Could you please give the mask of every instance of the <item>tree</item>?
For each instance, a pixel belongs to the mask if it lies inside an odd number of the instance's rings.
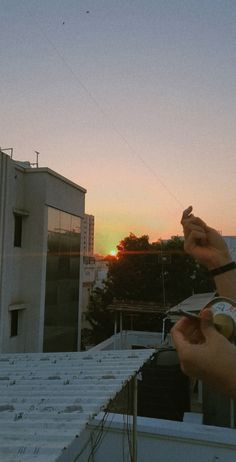
[[[210,292],[215,290],[212,279],[210,277],[209,272],[191,257],[184,252],[184,243],[182,238],[175,236],[166,242],[160,241],[152,245],[159,251],[159,263],[157,269],[163,282],[165,293],[165,299],[167,304],[172,306],[191,296],[194,293]]]
[[[112,335],[113,331],[113,326],[111,312],[107,310],[107,306],[112,302],[113,297],[111,292],[108,287],[103,288],[105,289],[96,288],[92,293],[90,297],[89,307],[88,308],[87,319],[90,323],[92,327],[90,331],[87,329],[82,330],[82,346],[86,346],[86,344],[95,344],[99,343],[107,338]]]
[[[161,240],[149,244],[149,238],[146,234],[138,238],[135,234],[131,233],[117,245],[118,254],[116,259],[112,259],[109,263],[108,279],[104,289],[95,290],[91,297],[87,317],[91,324],[94,342],[97,343],[111,335],[113,331],[113,318],[111,313],[107,310],[107,306],[112,303],[112,299],[131,301],[154,302],[168,307],[173,306],[195,293],[214,291],[214,287],[207,271],[202,267],[191,257],[184,252],[183,241],[180,237],[175,236],[166,241]],[[142,317],[141,327],[147,326],[147,322]],[[153,319],[149,316],[149,321],[153,324]]]

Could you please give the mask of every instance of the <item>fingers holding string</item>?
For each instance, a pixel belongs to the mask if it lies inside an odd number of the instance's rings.
[[[184,246],[185,250],[187,253],[191,253],[196,246],[199,246],[204,247],[207,243],[207,235],[205,231],[201,229],[192,229],[194,230],[190,230],[188,235],[186,239],[185,240]]]
[[[182,223],[185,239],[189,235],[192,230],[201,231],[201,230],[205,232],[208,230],[208,226],[206,224],[201,218],[197,217],[192,213],[193,208],[194,207],[190,206],[188,208],[184,210],[182,216],[181,221],[181,225]]]
[[[191,213],[193,209],[192,205],[191,207],[190,205],[188,208],[184,210],[182,216],[181,221],[181,225],[182,223],[183,227],[187,219],[190,219],[188,218],[195,216]]]
[[[188,317],[188,324],[186,321],[185,324],[186,326],[184,334],[186,341],[191,344],[199,344],[203,343],[205,339],[201,330],[201,320],[196,318],[194,319],[189,319]]]
[[[198,344],[203,342],[204,340],[201,330],[200,317],[199,319],[195,318],[188,318],[184,316],[176,323],[171,332],[174,342],[176,345],[182,345],[183,349],[186,344]]]
[[[190,206],[188,208],[184,210],[182,216],[181,220],[181,224],[184,226],[189,223],[192,223],[200,226],[204,228],[205,229],[209,228],[208,227],[204,221],[199,217],[195,216],[192,212],[193,208],[194,207]]]

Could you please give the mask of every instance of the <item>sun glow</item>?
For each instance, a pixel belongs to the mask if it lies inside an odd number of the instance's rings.
[[[116,256],[117,254],[117,250],[114,250],[114,249],[110,251],[110,255],[112,256]]]

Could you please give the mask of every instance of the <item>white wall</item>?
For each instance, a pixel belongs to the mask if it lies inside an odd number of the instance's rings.
[[[137,422],[137,462],[157,462],[161,461],[170,462],[235,462],[236,458],[236,449],[235,430],[226,428],[179,422],[168,421],[166,420],[138,417]],[[91,459],[94,462],[103,462],[107,461],[118,462],[131,460],[128,439],[128,433],[132,445],[132,418],[127,422],[127,416],[116,414],[109,414],[103,430],[101,427],[101,422],[104,414],[100,414],[95,420],[88,425],[87,430],[83,432],[77,442],[75,441],[69,451],[59,458],[57,462],[65,462],[73,460],[77,460],[76,456],[81,453],[78,460],[81,462],[87,462],[97,440],[98,443]]]
[[[125,349],[131,349],[133,345],[146,348],[156,348],[162,346],[172,346],[172,340],[170,335],[168,333],[163,344],[162,339],[162,333],[158,332],[132,331],[124,331],[118,333],[114,335],[90,349],[92,351],[116,350]]]

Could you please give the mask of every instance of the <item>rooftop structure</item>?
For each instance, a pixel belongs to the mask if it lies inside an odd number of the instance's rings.
[[[41,354],[0,355],[1,372],[0,381],[0,458],[1,462],[65,462],[77,460],[79,449],[79,438],[87,423],[91,421],[93,417],[106,407],[128,381],[135,376],[142,366],[153,355],[154,350],[124,351]]]
[[[131,313],[140,313],[144,314],[146,313],[159,314],[163,314],[166,312],[166,308],[162,305],[154,303],[148,302],[139,302],[135,301],[131,302],[122,301],[118,300],[120,301],[115,301],[111,304],[109,305],[107,309],[114,312]]]
[[[215,296],[215,292],[208,292],[210,293],[205,293],[195,294],[182,301],[175,306],[169,309],[167,315],[174,323],[179,317],[179,310],[182,310],[190,312],[197,312],[204,308]]]

